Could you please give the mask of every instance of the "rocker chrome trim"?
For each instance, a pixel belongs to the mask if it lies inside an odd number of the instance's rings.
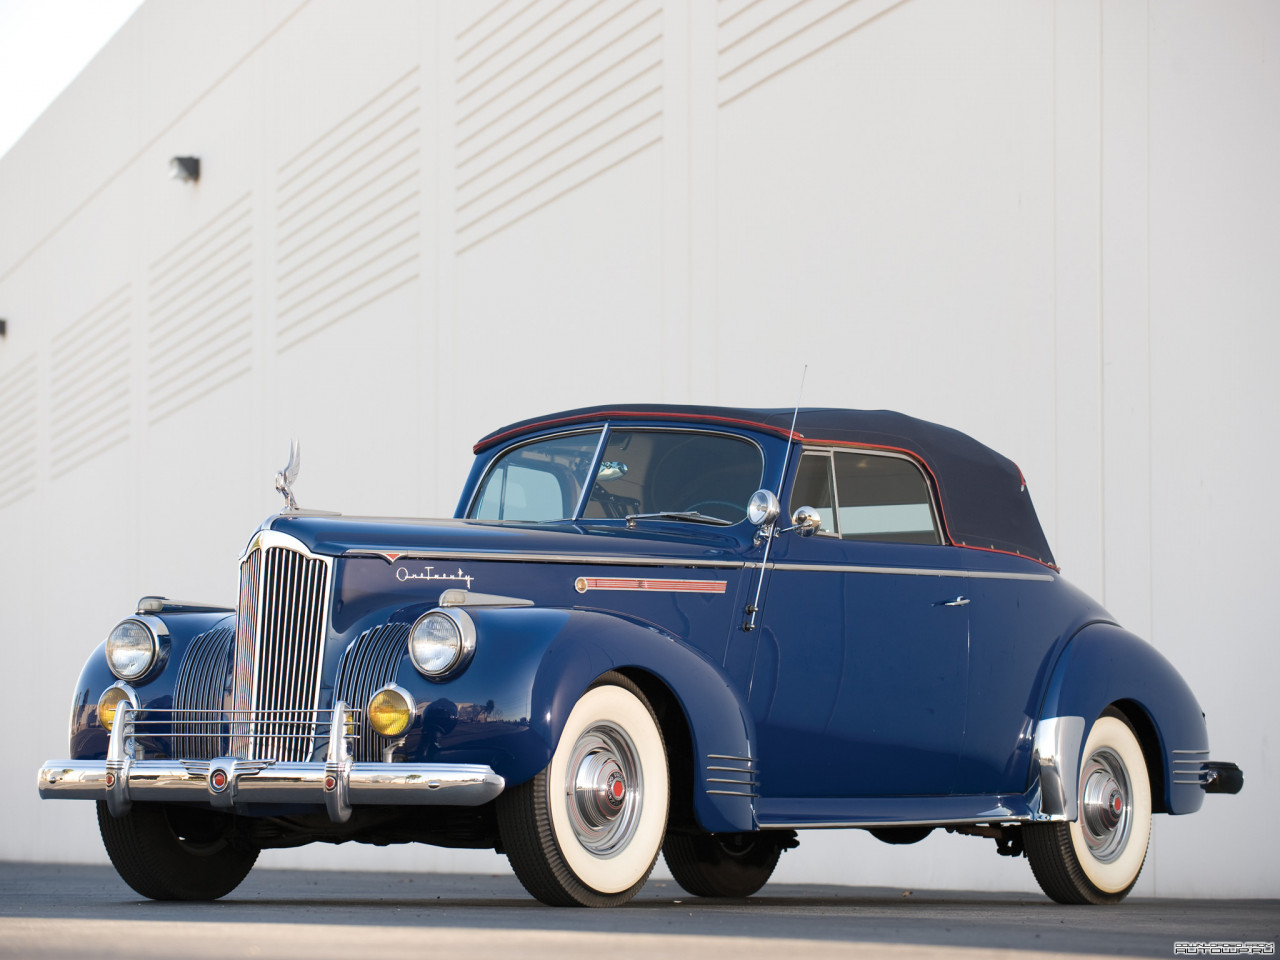
[[[769,822],[759,824],[760,831],[787,829],[795,830],[806,829],[877,828],[928,826],[937,826],[1028,822],[1029,817],[1021,816],[1010,816],[996,817],[989,816],[984,817],[926,820],[845,821],[781,823]]]

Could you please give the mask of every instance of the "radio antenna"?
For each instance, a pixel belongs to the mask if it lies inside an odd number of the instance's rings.
[[[796,423],[798,418],[798,412],[803,394],[804,384],[807,373],[807,363],[802,367],[802,374],[796,402],[793,412],[793,417],[788,437],[788,443],[779,480],[777,493],[780,498],[789,462],[790,455],[794,441]]]
[[[757,616],[759,612],[763,582],[766,572],[771,545],[775,534],[776,519],[761,530],[765,537],[765,546],[754,600],[747,609],[747,618],[743,625],[743,631],[749,632],[755,629]],[[807,363],[802,368],[800,386],[794,410],[781,472],[777,483],[777,495],[780,500],[789,464],[789,460],[795,436],[795,431],[807,370]]]

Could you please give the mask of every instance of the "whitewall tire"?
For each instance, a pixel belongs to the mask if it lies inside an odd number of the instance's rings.
[[[1131,726],[1119,715],[1109,711],[1094,723],[1083,750],[1079,779],[1079,814],[1075,822],[1036,824],[1025,827],[1025,846],[1035,875],[1045,893],[1060,903],[1118,903],[1133,888],[1144,863],[1150,838],[1152,805],[1149,775],[1141,746]]]
[[[638,687],[624,676],[612,672],[601,677],[577,702],[570,714],[548,767],[531,781],[505,791],[498,800],[499,827],[504,849],[518,878],[530,893],[549,905],[607,906],[625,902],[636,894],[648,878],[664,839],[669,802],[669,777],[665,746],[654,712]]]

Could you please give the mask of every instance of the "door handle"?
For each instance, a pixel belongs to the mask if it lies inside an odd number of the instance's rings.
[[[959,607],[968,605],[971,599],[961,596],[949,601],[944,601],[940,604],[947,607]]]

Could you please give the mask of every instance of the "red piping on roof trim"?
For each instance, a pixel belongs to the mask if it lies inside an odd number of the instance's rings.
[[[1037,558],[1028,556],[1017,552],[990,547],[984,547],[962,543],[957,544],[957,546],[967,549],[976,550],[1018,557],[1032,561],[1044,566],[1056,572],[1060,572],[1060,568]]]
[[[908,449],[885,445],[870,444],[853,441],[825,440],[817,438],[809,438],[811,443],[818,444],[897,452],[908,456],[928,473],[937,494],[937,505],[945,536],[952,544],[963,548],[996,553],[1023,558],[1047,567],[1056,572],[1061,572],[1057,566],[1018,552],[990,547],[983,547],[957,542],[950,533],[943,508],[940,487],[936,477],[928,463],[918,454]],[[1025,489],[1025,482],[1019,469],[1019,477]]]
[[[617,410],[613,411],[600,411],[563,418],[536,422],[483,439],[474,445],[473,453],[478,453],[509,437],[564,424],[621,418],[664,420],[697,420],[706,422],[730,424],[768,431],[785,438],[791,435],[788,429],[752,421],[701,414],[674,413]],[[794,438],[804,439],[803,435],[797,432]]]

